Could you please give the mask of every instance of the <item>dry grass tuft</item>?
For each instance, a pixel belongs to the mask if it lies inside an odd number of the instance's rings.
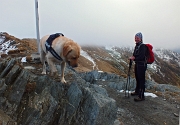
[[[26,56],[26,60],[27,62],[31,62],[32,61],[32,57],[30,56]]]
[[[26,84],[25,92],[28,93],[29,93],[35,90],[36,86],[36,82],[31,82],[33,83],[30,82]]]
[[[14,50],[9,50],[8,54],[13,54],[20,53],[20,50],[18,49]]]
[[[6,54],[1,54],[1,58],[5,58],[9,56]]]

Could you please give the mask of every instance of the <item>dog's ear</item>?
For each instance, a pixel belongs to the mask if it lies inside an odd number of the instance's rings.
[[[77,48],[78,51],[78,55],[80,56],[80,52],[81,48],[76,42],[77,46],[78,50]]]
[[[63,56],[66,57],[68,53],[72,50],[72,48],[70,44],[66,44],[65,46],[64,44],[63,51]]]

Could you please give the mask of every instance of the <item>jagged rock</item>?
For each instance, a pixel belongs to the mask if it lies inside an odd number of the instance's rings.
[[[90,125],[101,125],[102,123],[105,124],[113,124],[107,119],[113,119],[117,116],[115,116],[116,113],[111,114],[110,112],[116,112],[117,110],[116,106],[115,105],[115,100],[110,98],[107,98],[107,96],[94,90],[94,86],[92,85],[91,84],[89,88],[85,88],[84,95],[85,93],[85,98],[83,100],[84,103],[83,106],[82,106],[85,113],[85,121],[89,121],[85,124]],[[93,112],[90,112],[91,111]]]
[[[13,120],[1,110],[0,111],[0,125],[17,125],[17,123]]]
[[[17,77],[19,73],[20,73],[22,68],[18,65],[14,65],[7,75],[6,74],[5,81],[7,85],[14,82],[14,81]]]
[[[116,113],[117,109],[116,102],[114,99],[108,97],[108,95],[105,89],[100,87],[95,84],[91,84],[83,79],[74,71],[66,68],[66,73],[70,78],[66,80],[71,84],[68,86],[63,84],[48,76],[49,75],[34,74],[28,70],[23,68],[19,65],[15,59],[10,59],[12,60],[1,62],[0,65],[0,70],[2,71],[0,74],[0,106],[1,110],[3,110],[5,114],[12,118],[17,124],[40,125],[51,125],[49,124],[58,125],[95,125],[113,125],[114,121],[116,118]]]
[[[109,82],[108,85],[111,89],[112,88],[119,90],[125,90],[126,86],[127,82],[127,80],[125,79],[123,79],[118,82]],[[135,80],[133,79],[129,82],[131,83],[127,85],[128,86],[130,91],[134,91],[134,90],[136,86]]]
[[[159,84],[155,82],[148,80],[147,80],[146,84],[146,88],[150,90],[151,89],[153,89],[157,91],[163,92],[168,91],[172,92],[176,92],[180,93],[180,89],[176,86],[165,84]]]
[[[88,72],[86,73],[82,73],[80,74],[82,78],[83,78],[88,82],[94,83],[95,84],[97,80],[102,80],[110,82],[108,84],[109,87],[119,90],[124,90],[127,83],[127,79],[124,78],[118,75],[114,74],[109,74],[105,72],[99,72],[95,70],[95,71]],[[129,88],[130,90],[134,90],[136,86],[136,83],[134,78],[130,78],[130,83]]]
[[[6,80],[2,79],[0,81],[0,95],[3,95],[4,91],[5,92],[7,85],[6,86],[5,81]]]
[[[111,89],[112,88],[119,90],[124,90],[127,83],[127,79],[124,78],[115,74],[109,74],[105,72],[99,72],[95,70],[90,72],[84,73],[80,73],[81,77],[87,81],[88,82],[90,82],[96,84],[97,79],[98,80],[102,80],[102,79],[106,81],[108,81],[108,85]],[[176,86],[165,84],[159,84],[153,81],[147,80],[146,79],[146,83],[145,85],[147,90],[154,90],[162,92],[168,91],[171,92],[176,92],[180,93],[180,89]],[[129,90],[134,91],[136,86],[136,81],[135,79],[130,77],[130,79]]]
[[[14,65],[15,64],[15,60],[13,59],[11,60],[8,62],[7,61],[8,65],[7,63],[5,70],[4,68],[3,71],[1,73],[0,78],[3,78],[11,69]]]
[[[117,82],[121,80],[123,78],[121,76],[114,74],[109,74],[106,72],[99,72],[96,70],[92,70],[94,71],[84,73],[80,73],[80,76],[85,80],[88,82],[95,83],[97,79],[98,80],[105,80]]]

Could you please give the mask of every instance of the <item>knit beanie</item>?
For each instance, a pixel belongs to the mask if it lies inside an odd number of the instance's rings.
[[[140,32],[135,35],[136,36],[142,39],[141,40],[143,39],[142,33]]]

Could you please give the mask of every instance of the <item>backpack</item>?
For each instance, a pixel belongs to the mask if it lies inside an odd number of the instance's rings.
[[[154,52],[152,51],[153,47],[151,44],[145,44],[147,48],[146,59],[147,57],[147,64],[152,64],[154,61],[155,60],[154,56]]]
[[[152,64],[153,63],[155,59],[154,56],[154,52],[152,51],[153,47],[151,44],[144,44],[147,48],[147,50],[145,54],[146,60],[147,65],[148,64]],[[139,45],[138,50],[140,47],[143,43]]]

